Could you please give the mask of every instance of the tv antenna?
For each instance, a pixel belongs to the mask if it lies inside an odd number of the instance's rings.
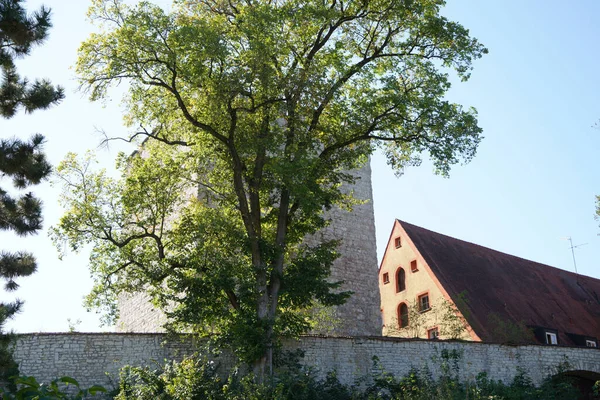
[[[571,236],[564,238],[570,242],[570,247],[572,254],[572,256],[574,267],[575,272],[578,277],[578,275],[575,254],[574,249],[575,249],[588,244],[589,243],[578,244],[580,245],[573,245],[573,242]]]

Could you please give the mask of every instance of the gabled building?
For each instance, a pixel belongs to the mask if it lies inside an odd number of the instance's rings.
[[[379,282],[384,335],[436,339],[459,338],[467,340],[501,343],[537,343],[557,345],[598,347],[600,335],[600,280],[527,260],[434,232],[396,219],[379,271]],[[457,321],[464,328],[456,330]]]

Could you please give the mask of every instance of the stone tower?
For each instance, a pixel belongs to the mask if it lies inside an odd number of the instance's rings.
[[[338,250],[341,255],[334,264],[331,275],[333,281],[345,281],[342,290],[349,290],[354,293],[345,304],[335,308],[334,313],[338,323],[327,333],[339,336],[381,336],[380,298],[378,284],[378,270],[376,248],[374,215],[370,165],[368,164],[356,173],[357,181],[351,188],[354,192],[354,198],[367,201],[363,204],[355,206],[352,212],[335,209],[329,213],[332,223],[324,230],[320,232],[311,240],[328,239],[342,239]],[[162,324],[166,321],[164,314],[151,306],[145,293],[139,293],[134,295],[122,295],[119,300],[120,318],[117,324],[117,331],[126,332],[160,332]]]

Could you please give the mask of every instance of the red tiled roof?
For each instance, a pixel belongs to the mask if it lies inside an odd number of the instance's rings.
[[[529,327],[540,327],[558,330],[559,344],[570,345],[578,344],[571,334],[600,338],[600,280],[570,272],[510,255],[434,232],[402,221],[398,221],[404,229],[441,284],[461,310],[476,333],[485,341],[502,342],[504,332],[498,332],[498,327],[490,317],[494,315],[504,321],[514,324],[522,323]],[[460,292],[465,292],[468,303],[459,301]]]

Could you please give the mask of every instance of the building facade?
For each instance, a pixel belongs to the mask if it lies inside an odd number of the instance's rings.
[[[381,295],[381,310],[384,323],[384,335],[392,336],[448,339],[452,338],[499,343],[522,344],[531,343],[574,346],[597,347],[600,334],[600,280],[566,271],[503,253],[428,230],[396,219],[379,271],[379,283]]]
[[[387,244],[379,272],[379,283],[383,328],[382,332],[384,336],[391,336],[413,338],[446,339],[481,340],[478,336],[462,322],[464,318],[457,309],[456,305],[432,272],[427,262],[420,253],[403,227],[402,223],[396,221]],[[452,332],[445,326],[451,318],[456,326]]]

